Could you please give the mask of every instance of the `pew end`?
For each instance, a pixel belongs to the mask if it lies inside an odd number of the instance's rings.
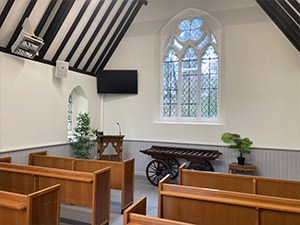
[[[0,225],[14,224],[15,225],[34,225],[39,224],[50,225],[59,225],[60,221],[60,183],[28,194],[22,194],[16,193],[12,191],[0,191],[0,213],[1,217],[0,221]]]
[[[29,158],[28,165],[34,165],[33,159],[34,161],[34,155],[47,155],[47,151],[39,151],[41,152],[37,152],[31,153],[29,154]]]
[[[146,216],[146,196],[143,196],[136,202],[125,210],[123,218],[124,218],[124,225],[191,225],[193,224],[171,220],[159,218],[148,216]]]
[[[130,206],[126,209],[125,208],[123,219],[124,217],[124,224],[128,224],[130,221],[130,214],[133,213],[144,215],[146,215],[146,196],[142,196],[137,202]]]
[[[183,163],[178,169],[178,184],[181,185],[182,183],[182,173],[183,169],[186,169],[187,168],[187,164],[185,163]]]

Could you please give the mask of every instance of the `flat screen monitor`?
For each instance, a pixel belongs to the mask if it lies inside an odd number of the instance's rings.
[[[137,94],[138,92],[138,81],[137,70],[102,70],[104,71],[100,71],[97,75],[97,85],[98,93],[102,93],[121,94]]]

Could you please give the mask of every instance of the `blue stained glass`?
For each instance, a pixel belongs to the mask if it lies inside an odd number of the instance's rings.
[[[166,45],[167,49],[170,45],[170,37],[167,41]]]
[[[165,62],[178,61],[178,57],[176,55],[175,51],[172,49],[170,49],[167,53],[165,57],[164,63]]]
[[[213,33],[211,33],[211,39],[213,43],[217,45],[217,41]]]
[[[190,28],[190,20],[186,19],[185,19],[181,22],[180,23],[178,27],[180,30],[189,30]]]
[[[206,50],[203,56],[202,55],[202,59],[207,59],[218,58],[218,54],[217,53],[213,47],[214,46],[209,45],[206,49]]]
[[[185,42],[189,40],[190,39],[194,41],[201,39],[202,33],[200,30],[201,25],[202,27],[203,22],[200,18],[196,18],[191,21],[187,19],[185,19],[179,24],[178,28],[179,28],[181,32],[179,33],[178,38],[181,42]]]
[[[183,31],[179,34],[178,38],[180,41],[185,42],[189,40],[190,36],[190,32],[188,31]]]
[[[183,58],[183,61],[197,60],[198,58],[198,57],[193,48],[194,47],[189,47],[186,51],[186,52]]]
[[[173,43],[173,44],[180,52],[183,48],[183,46],[178,42],[176,38],[174,38]]]
[[[197,46],[200,51],[203,47],[205,45],[208,43],[208,38],[209,40],[208,35],[206,35],[204,39],[197,45]]]
[[[195,29],[201,27],[203,25],[203,21],[199,18],[196,18],[192,20],[191,25],[191,29]]]
[[[194,41],[196,41],[200,39],[202,35],[202,32],[198,29],[193,29],[195,30],[191,30],[190,38]]]

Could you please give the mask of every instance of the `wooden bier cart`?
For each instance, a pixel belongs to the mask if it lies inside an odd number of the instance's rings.
[[[123,140],[123,139],[125,135],[97,135],[97,144],[98,144],[97,148],[98,154],[97,159],[107,160],[116,161],[122,161]],[[103,154],[106,149],[109,145],[111,142],[111,145],[114,149],[115,150],[115,154]]]
[[[222,153],[216,150],[208,150],[188,148],[177,147],[161,146],[152,146],[151,148],[144,150],[139,151],[143,153],[151,156],[155,160],[150,161],[146,168],[146,174],[149,181],[153,185],[157,186],[160,180],[168,174],[170,174],[172,179],[178,177],[178,169],[180,165],[177,158],[181,158],[186,160],[190,162],[187,168],[190,169],[208,171],[214,171],[213,167],[208,160],[214,160],[218,158]]]

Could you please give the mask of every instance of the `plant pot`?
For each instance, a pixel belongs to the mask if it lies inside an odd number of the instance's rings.
[[[245,163],[245,157],[237,157],[238,163],[240,165],[244,165]]]

